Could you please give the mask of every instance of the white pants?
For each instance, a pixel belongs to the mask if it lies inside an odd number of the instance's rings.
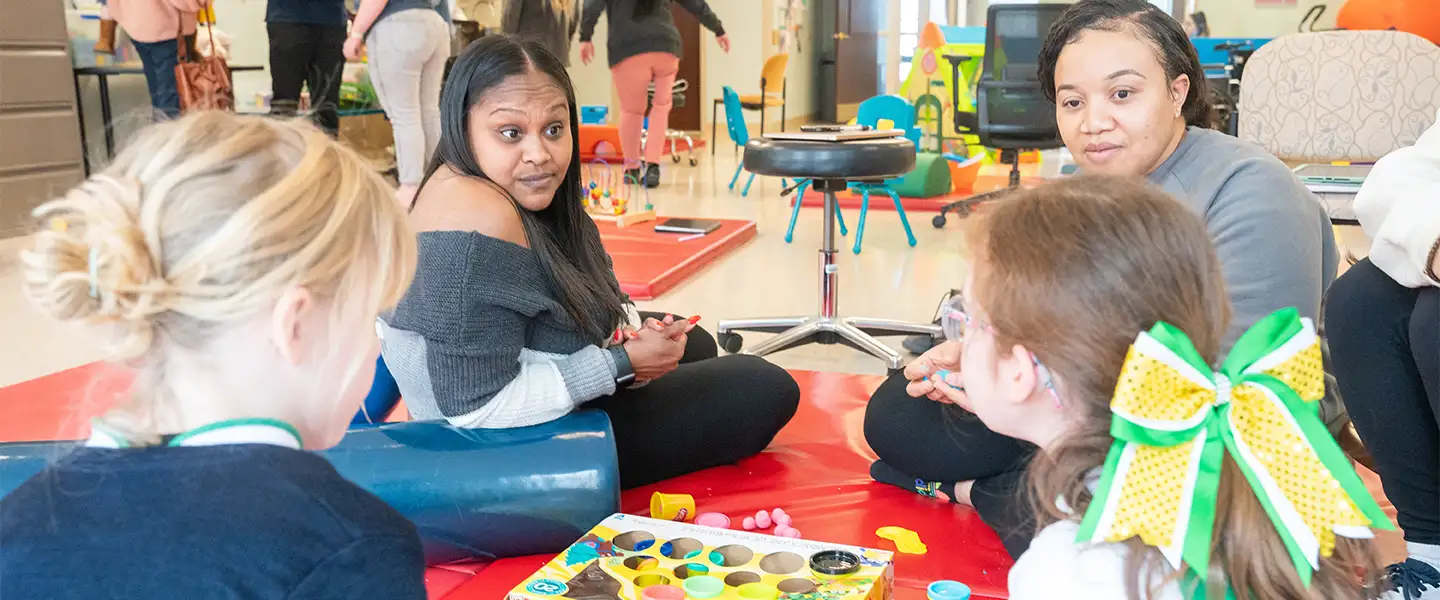
[[[446,61],[450,53],[450,29],[438,13],[431,9],[408,9],[389,15],[373,26],[367,37],[367,47],[370,77],[382,107],[392,124],[399,184],[415,186],[420,183],[426,163],[438,144],[440,133],[439,101]]]

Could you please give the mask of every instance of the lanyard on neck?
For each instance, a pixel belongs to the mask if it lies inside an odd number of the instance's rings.
[[[169,447],[188,447],[239,444],[263,444],[298,449],[303,447],[299,431],[289,424],[278,420],[265,418],[247,418],[219,421],[174,436],[162,436],[162,444]],[[103,448],[128,448],[132,446],[123,437],[107,429],[99,423],[92,423],[92,437],[86,443],[86,447]]]

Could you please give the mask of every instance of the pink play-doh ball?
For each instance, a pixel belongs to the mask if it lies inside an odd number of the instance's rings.
[[[797,529],[792,527],[785,530],[784,537],[797,539],[801,538],[801,532]]]
[[[755,530],[757,527],[756,521],[754,517],[747,516],[743,519],[742,524],[743,529],[747,530]]]
[[[788,531],[792,529],[791,527],[781,524],[780,525],[776,525],[772,535],[784,537]]]
[[[761,529],[769,529],[773,523],[770,516],[766,511],[762,510],[755,513],[755,522],[757,527]]]
[[[702,526],[726,529],[730,527],[730,518],[722,513],[708,512],[697,515],[694,520],[694,523]]]
[[[775,524],[790,526],[792,525],[792,518],[788,514],[776,509],[772,514],[772,519]]]

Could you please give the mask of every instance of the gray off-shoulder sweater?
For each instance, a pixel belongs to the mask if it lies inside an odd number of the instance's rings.
[[[618,364],[629,365],[620,345],[607,348],[580,331],[558,300],[557,293],[532,249],[470,231],[433,231],[419,233],[419,260],[414,282],[396,309],[380,317],[378,327],[385,361],[395,377],[414,419],[443,419],[462,427],[504,428],[538,424],[563,416],[584,402],[615,392]]]

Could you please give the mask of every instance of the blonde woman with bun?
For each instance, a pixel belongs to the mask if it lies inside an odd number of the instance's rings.
[[[308,123],[202,112],[146,129],[107,169],[35,211],[43,227],[20,261],[26,294],[40,311],[60,321],[85,326],[137,375],[127,402],[94,421],[91,439],[1,500],[0,598],[425,598],[422,549],[414,525],[379,499],[346,480],[322,457],[303,451],[327,448],[339,442],[369,387],[378,347],[374,326],[377,313],[399,301],[413,274],[417,246],[390,189],[359,157]]]

